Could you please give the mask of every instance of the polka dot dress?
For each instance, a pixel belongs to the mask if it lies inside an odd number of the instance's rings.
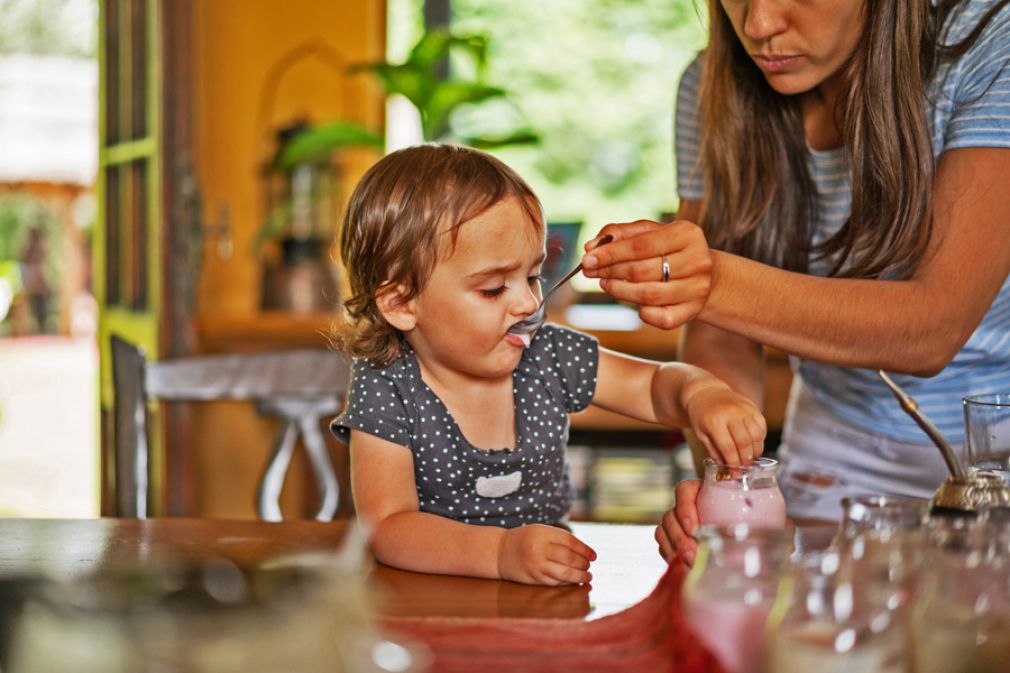
[[[595,395],[599,345],[593,337],[548,323],[538,331],[513,374],[517,447],[487,452],[470,444],[441,400],[422,380],[416,355],[408,346],[405,354],[384,368],[374,369],[364,360],[354,364],[347,408],[330,426],[338,438],[348,443],[352,428],[407,447],[413,453],[415,481],[421,510],[469,523],[513,527],[534,523],[554,524],[562,520],[570,507],[570,490],[565,455],[569,425],[568,413],[584,410]]]

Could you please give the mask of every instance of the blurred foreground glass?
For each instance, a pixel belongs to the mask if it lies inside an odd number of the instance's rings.
[[[704,459],[704,480],[697,499],[698,515],[701,523],[718,526],[727,526],[735,524],[744,524],[761,528],[783,528],[786,522],[785,502],[776,479],[778,463],[775,459],[758,458],[749,466],[735,467],[720,463],[711,458]]]
[[[966,457],[969,469],[991,471],[1000,475],[1006,484],[1010,484],[1010,394],[986,394],[964,397],[963,404],[965,431]]]
[[[1002,540],[1001,523],[983,520],[962,519],[930,521],[930,547],[922,573],[920,593],[912,622],[915,668],[916,673],[968,673],[1010,670],[1010,556]]]
[[[301,673],[359,671],[368,673],[418,671],[416,657],[409,649],[381,638],[374,628],[362,578],[325,567],[325,561],[245,570],[221,558],[178,565],[108,568],[99,573],[64,584],[55,584],[25,606],[14,634],[9,673],[73,670],[77,673],[128,673],[146,671],[165,673],[276,673],[296,670]]]
[[[764,649],[764,626],[774,600],[782,567],[789,552],[791,538],[786,531],[756,528],[738,524],[733,526],[701,526],[697,533],[698,547],[696,559],[684,586],[685,612],[688,623],[729,673],[753,673],[760,670]]]
[[[919,530],[924,523],[929,513],[929,501],[925,499],[895,495],[865,495],[842,498],[843,512],[838,532],[840,539],[849,538],[868,531],[887,531],[894,532]]]
[[[908,629],[899,612],[891,608],[893,593],[883,585],[877,572],[867,572],[863,560],[845,555],[844,551],[828,550],[795,559],[783,577],[776,602],[768,621],[767,672],[772,673],[849,673],[906,673],[908,669]]]
[[[980,514],[979,519],[986,524],[986,529],[994,547],[994,553],[1010,556],[1010,507],[1004,506],[985,508]]]

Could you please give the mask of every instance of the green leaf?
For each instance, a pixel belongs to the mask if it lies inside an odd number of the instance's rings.
[[[460,139],[466,144],[475,148],[485,150],[492,150],[501,148],[507,146],[538,144],[541,140],[539,135],[531,130],[525,129],[512,132],[506,135],[497,137],[487,136],[470,136]]]
[[[437,29],[425,33],[412,49],[404,65],[410,65],[422,70],[433,71],[441,59],[447,55],[450,47],[456,39],[444,29]]]
[[[382,136],[362,126],[352,122],[337,121],[311,128],[298,134],[280,150],[274,163],[277,168],[287,170],[302,164],[325,162],[336,150],[348,147],[363,146],[382,148],[384,143]]]
[[[405,97],[420,110],[426,108],[432,91],[438,84],[433,74],[410,65],[392,65],[381,63],[361,65],[359,69],[371,72],[379,78],[388,94],[397,94]]]
[[[488,45],[488,39],[482,35],[456,35],[449,32],[445,29],[434,29],[424,34],[412,50],[404,64],[430,71],[434,71],[443,59],[448,56],[452,49],[457,48],[461,50],[474,60],[479,71],[486,65]]]
[[[449,118],[453,111],[463,104],[478,103],[491,99],[504,97],[508,94],[504,89],[475,82],[459,81],[448,81],[438,88],[432,96],[428,106],[427,114],[423,116],[425,136],[425,140],[434,140],[441,136],[447,131]]]

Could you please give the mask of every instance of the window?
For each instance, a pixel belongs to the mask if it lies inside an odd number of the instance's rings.
[[[705,42],[705,21],[692,0],[640,0],[636,3],[616,0],[428,0],[428,16],[444,14],[439,6],[449,5],[451,30],[459,34],[480,33],[490,38],[487,81],[510,90],[512,104],[489,103],[458,112],[453,121],[455,128],[494,131],[525,122],[541,136],[541,144],[529,147],[514,146],[493,152],[521,173],[541,196],[548,220],[583,221],[583,241],[608,222],[657,217],[676,208],[672,134],[674,96],[681,73]],[[390,0],[390,59],[400,59],[422,30],[424,3],[419,0]]]

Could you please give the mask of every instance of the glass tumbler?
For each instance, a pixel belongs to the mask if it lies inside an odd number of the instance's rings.
[[[774,530],[737,524],[732,526],[701,526],[696,535],[699,545],[696,559],[684,585],[684,608],[688,623],[729,673],[755,673],[761,670],[765,641],[764,627],[775,596],[782,568],[791,546],[791,539],[785,530]]]
[[[999,542],[1000,525],[989,521],[955,520],[931,522],[930,549],[922,572],[921,589],[912,621],[915,673],[967,673],[1008,670],[1010,663],[1010,554]]]
[[[907,673],[909,664],[907,619],[891,604],[893,595],[876,571],[867,571],[865,560],[846,551],[827,550],[795,559],[785,574],[768,623],[768,646],[765,670],[770,673]]]
[[[851,537],[866,531],[890,531],[894,532],[920,529],[925,523],[929,510],[929,501],[925,499],[898,495],[865,495],[842,498],[843,512],[839,529],[840,538]]]
[[[783,528],[786,523],[786,510],[784,498],[779,488],[776,477],[778,462],[773,459],[761,457],[748,466],[736,467],[726,465],[709,458],[704,459],[704,480],[697,500],[698,514],[701,524],[725,526],[741,523],[755,527],[776,529]]]
[[[360,577],[324,567],[241,568],[223,559],[123,567],[110,566],[95,574],[51,587],[47,594],[26,604],[16,628],[8,673],[43,673],[72,670],[76,673],[275,673],[282,671],[321,673],[415,671],[418,661],[406,647],[383,639],[374,625],[365,586]]]
[[[969,468],[978,471],[991,471],[1000,475],[1006,484],[1010,484],[1010,394],[984,394],[965,397],[963,401],[966,455]]]

